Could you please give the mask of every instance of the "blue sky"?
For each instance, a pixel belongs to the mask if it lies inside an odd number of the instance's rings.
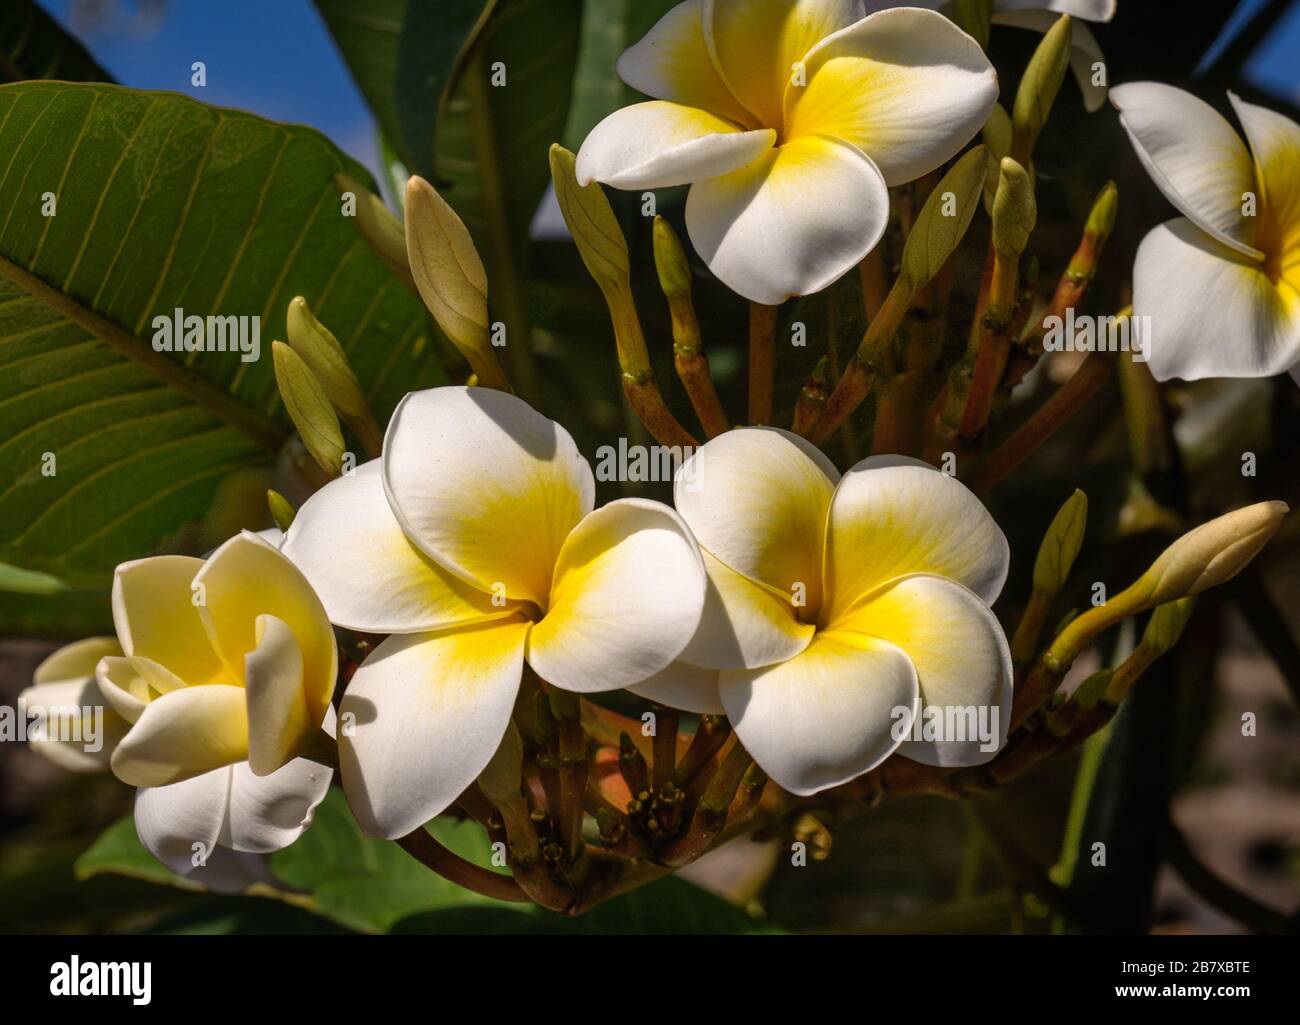
[[[39,0],[45,9],[82,39],[99,61],[119,80],[130,86],[197,93],[190,85],[191,63],[202,60],[207,66],[207,85],[200,95],[206,102],[249,110],[276,120],[304,123],[322,129],[340,147],[377,172],[379,161],[372,119],[310,0],[165,0]],[[1255,85],[1298,102],[1300,95],[1300,0],[1296,0],[1279,27],[1246,69]],[[1241,0],[1232,28],[1243,24],[1265,0]],[[89,8],[105,11],[93,25],[76,12]],[[150,17],[145,11],[162,6],[162,17]]]

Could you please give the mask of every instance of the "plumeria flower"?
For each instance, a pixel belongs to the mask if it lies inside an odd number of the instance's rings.
[[[623,81],[656,99],[616,111],[595,127],[579,150],[576,168],[580,185],[595,181],[634,191],[691,183],[685,220],[694,246],[718,278],[743,297],[768,305],[823,289],[860,261],[878,242],[889,216],[888,187],[915,180],[953,157],[981,128],[997,98],[997,76],[977,43],[947,19],[929,10],[896,9],[866,17],[862,0],[689,0],[673,8],[617,62]]]
[[[801,437],[776,429],[748,428],[731,431],[705,444],[679,472],[674,501],[702,547],[711,585],[699,632],[674,667],[633,689],[649,697],[695,712],[725,712],[746,749],[780,787],[804,795],[845,782],[873,768],[896,750],[927,765],[978,765],[992,758],[1005,740],[1012,688],[1010,653],[1003,631],[988,607],[1002,589],[1009,563],[1008,542],[986,510],[964,485],[916,459],[882,455],[863,460],[842,476],[821,452]],[[998,710],[996,744],[911,733],[912,718],[925,708],[967,708]]]
[[[96,680],[96,665],[103,656],[121,656],[122,650],[115,637],[92,637],[61,647],[44,660],[34,672],[32,686],[20,693],[19,700],[29,713],[38,712],[41,716],[27,736],[34,749],[61,768],[72,772],[96,772],[108,770],[110,757],[130,725],[105,702]]]
[[[1142,163],[1162,193],[1184,216],[1155,227],[1139,246],[1134,269],[1133,313],[1149,320],[1152,335],[1146,356],[1155,378],[1264,377],[1287,371],[1300,383],[1300,125],[1275,112],[1228,95],[1249,141],[1250,150],[1226,119],[1198,97],[1168,85],[1146,82],[1117,86],[1110,95]]]
[[[994,0],[992,24],[1011,26],[1045,33],[1063,13],[1074,19],[1071,29],[1071,69],[1082,93],[1086,109],[1093,113],[1104,105],[1107,95],[1107,87],[1096,80],[1096,65],[1105,61],[1097,39],[1084,22],[1108,22],[1115,16],[1117,0]],[[868,12],[906,6],[931,8],[951,17],[953,12],[953,0],[915,0],[911,3],[896,3],[889,0],[865,0]]]
[[[123,654],[100,659],[96,680],[106,700],[130,726],[110,760],[116,776],[138,787],[134,812],[137,833],[145,847],[164,865],[219,892],[235,892],[269,876],[264,855],[290,845],[308,826],[332,779],[332,770],[305,755],[334,732],[334,713],[330,703],[337,676],[337,644],[323,607],[301,573],[265,538],[246,532],[229,540],[204,560],[178,556],[148,558],[117,567],[112,594],[114,624]]]
[[[526,661],[543,680],[574,692],[597,692],[625,687],[661,671],[681,653],[697,628],[704,600],[705,574],[699,550],[679,515],[663,504],[628,498],[594,510],[594,474],[567,432],[514,396],[484,388],[446,387],[409,394],[397,407],[386,434],[381,457],[328,484],[301,507],[289,531],[284,551],[307,574],[337,626],[388,635],[357,670],[341,703],[340,764],[348,799],[364,830],[391,838],[409,833],[448,807],[482,771],[495,753],[510,720]]]

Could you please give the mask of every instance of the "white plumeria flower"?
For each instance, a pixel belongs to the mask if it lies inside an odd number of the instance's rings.
[[[1003,587],[1009,564],[1008,542],[989,514],[964,485],[917,460],[894,456],[869,457],[841,476],[825,456],[803,438],[774,428],[745,428],[726,433],[704,445],[679,472],[674,500],[702,547],[711,585],[699,632],[676,665],[634,691],[693,712],[726,712],[746,749],[775,782],[803,796],[845,782],[873,768],[896,750],[927,765],[977,765],[995,756],[975,739],[916,739],[903,736],[920,707],[968,707],[998,709],[997,749],[1005,742],[1012,688],[1010,653],[1003,631],[988,607]]]
[[[140,787],[162,787],[245,761],[258,776],[268,776],[307,750],[325,725],[337,676],[337,645],[325,610],[301,572],[273,546],[247,531],[223,544],[206,560],[180,556],[162,556],[125,563],[115,573],[112,595],[114,623],[123,656],[104,656],[97,666],[97,683],[108,702],[131,726],[111,757],[112,771],[125,782]]]
[[[889,217],[888,187],[909,182],[949,160],[981,129],[998,95],[996,74],[978,44],[944,17],[929,10],[897,9],[866,17],[862,0],[690,0],[675,7],[618,60],[618,73],[627,84],[657,99],[617,110],[594,128],[579,150],[576,169],[580,185],[596,181],[634,191],[691,183],[685,221],[694,246],[716,276],[737,293],[755,302],[776,305],[791,296],[819,292],[856,264],[877,244]]]
[[[699,549],[678,514],[658,502],[619,500],[594,511],[594,476],[568,432],[512,395],[483,388],[446,387],[409,394],[397,407],[387,432],[381,457],[332,482],[302,505],[289,531],[284,551],[307,573],[336,625],[358,631],[390,634],[354,674],[341,704],[340,759],[344,785],[354,812],[366,832],[387,837],[404,836],[444,810],[478,777],[497,749],[512,715],[525,661],[547,682],[573,692],[596,692],[626,687],[661,671],[681,653],[698,627],[707,582]]]
[[[122,649],[114,637],[92,637],[61,647],[44,660],[33,673],[33,685],[20,693],[19,700],[29,713],[38,712],[41,716],[27,737],[33,748],[59,767],[72,772],[108,771],[111,755],[129,727],[127,722],[106,704],[95,677],[97,663],[103,656],[121,656]],[[98,725],[103,735],[90,738]],[[79,720],[74,726],[72,716]]]
[[[1283,115],[1228,95],[1250,143],[1250,150],[1225,118],[1198,97],[1166,84],[1139,82],[1117,87],[1110,93],[1141,162],[1163,194],[1184,216],[1153,228],[1140,245],[1134,267],[1133,316],[1150,319],[1148,364],[1157,380],[1271,376],[1288,370],[1300,382],[1300,126]]]
[[[1086,109],[1093,113],[1104,105],[1107,95],[1107,86],[1096,81],[1096,64],[1104,65],[1104,57],[1097,39],[1084,22],[1108,22],[1115,16],[1117,0],[994,0],[992,23],[1046,33],[1062,14],[1070,15],[1074,21],[1071,27],[1071,69],[1082,93]],[[890,2],[886,0],[866,0],[867,11],[877,11],[906,6],[923,7],[937,10],[951,18],[953,9],[952,0],[916,0],[911,4]]]

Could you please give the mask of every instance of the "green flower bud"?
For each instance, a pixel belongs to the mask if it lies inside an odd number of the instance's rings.
[[[369,407],[357,377],[351,368],[346,354],[334,335],[318,320],[302,296],[296,296],[289,304],[287,315],[288,342],[294,351],[303,359],[322,386],[331,402],[345,417],[364,418],[368,413]]]
[[[1029,238],[1036,224],[1036,204],[1032,177],[1022,166],[1010,157],[1004,157],[999,166],[999,182],[994,201],[992,217],[992,233],[994,249],[998,256],[1009,263],[1014,263],[1027,246]]]
[[[294,507],[283,495],[272,489],[267,489],[266,494],[267,503],[274,523],[282,532],[287,532],[296,514]]]
[[[1153,612],[1142,639],[1141,643],[1155,654],[1162,654],[1172,649],[1181,636],[1194,609],[1195,597],[1188,597],[1158,606]]]
[[[692,277],[688,259],[680,240],[670,224],[661,216],[656,216],[653,228],[653,242],[657,273],[663,292],[670,302],[683,299],[689,300],[691,295]]]
[[[1028,65],[1019,85],[1012,112],[1015,142],[1011,154],[1023,165],[1028,165],[1036,142],[1047,121],[1069,65],[1072,43],[1072,19],[1067,15],[1062,15],[1044,36]]]
[[[906,240],[902,257],[900,279],[905,279],[906,286],[913,294],[932,279],[959,245],[969,226],[982,192],[988,151],[983,145],[971,149],[953,165],[929,195]]]
[[[1080,490],[1075,490],[1058,511],[1049,526],[1038,552],[1033,573],[1034,590],[1053,595],[1058,593],[1068,577],[1081,546],[1087,522],[1088,502],[1086,494]]]
[[[1259,553],[1276,532],[1290,508],[1281,501],[1270,501],[1255,504],[1223,515],[1188,532],[1166,549],[1131,589],[1143,595],[1145,607],[1177,601],[1232,579]]]
[[[323,469],[334,475],[339,474],[345,449],[338,419],[322,385],[302,358],[287,344],[277,340],[272,343],[274,369],[279,389],[287,411],[308,451]]]
[[[550,148],[550,165],[558,201],[566,223],[574,239],[586,267],[603,291],[629,288],[630,266],[626,240],[601,185],[594,182],[584,187],[579,185],[576,178],[576,157],[572,152],[557,144]]]
[[[335,184],[340,193],[352,193],[356,202],[356,225],[359,232],[375,254],[393,274],[414,291],[416,287],[409,263],[403,223],[385,204],[380,197],[347,175],[340,173],[334,176]]]

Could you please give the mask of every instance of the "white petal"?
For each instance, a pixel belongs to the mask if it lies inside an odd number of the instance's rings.
[[[76,772],[96,772],[109,770],[111,754],[130,726],[106,701],[93,674],[77,678],[40,683],[19,693],[19,715],[40,712],[41,717],[29,723],[26,737],[33,749],[64,770]]]
[[[261,776],[269,775],[286,764],[307,738],[320,727],[312,722],[303,687],[303,658],[293,633],[282,620],[270,615],[257,616],[257,647],[246,656],[245,687],[248,717],[248,763],[251,771]]]
[[[1044,9],[1057,15],[1068,14],[1074,18],[1097,22],[1110,21],[1114,16],[1116,9],[1116,0],[995,0],[994,7],[995,15],[994,22],[1000,22],[999,13],[1008,12]]]
[[[743,132],[733,124],[703,110],[665,101],[650,101],[619,109],[602,120],[585,139],[577,156],[576,173],[580,186],[596,180],[621,189],[653,189],[680,185],[711,178],[744,167],[773,146],[777,133],[769,128]]]
[[[769,588],[779,598],[791,602],[800,584],[811,609],[820,603],[822,553],[826,519],[838,472],[823,454],[802,437],[774,428],[744,428],[724,433],[698,449],[679,470],[674,483],[674,503],[704,549],[735,572]]]
[[[528,638],[527,661],[544,680],[565,689],[582,692],[606,691],[634,684],[663,670],[681,654],[699,626],[707,580],[698,547],[681,517],[666,505],[640,499],[623,499],[590,513],[567,538],[558,560],[547,614],[533,629]]]
[[[140,656],[120,657],[106,656],[96,665],[96,677],[99,690],[116,713],[131,724],[137,721],[147,704],[160,695],[185,688],[185,683],[160,664]]]
[[[142,656],[165,666],[190,686],[216,682],[233,683],[237,678],[221,661],[211,643],[202,621],[192,583],[203,566],[203,560],[179,556],[160,556],[123,563],[115,571],[112,594],[114,624],[124,654]]]
[[[54,651],[39,664],[33,674],[33,684],[40,684],[82,679],[95,676],[97,662],[104,656],[122,656],[122,651],[116,637],[91,637],[67,644]]]
[[[1150,335],[1146,349],[1151,372],[1161,381],[1177,378],[1195,380],[1210,377],[1263,377],[1285,372],[1300,359],[1300,296],[1287,295],[1276,288],[1262,267],[1209,237],[1190,221],[1180,218],[1154,228],[1139,246],[1134,269],[1134,315],[1149,325]]]
[[[1070,59],[1071,68],[1084,99],[1085,108],[1090,112],[1095,112],[1103,107],[1109,91],[1105,86],[1094,84],[1094,65],[1099,62],[1104,65],[1104,57],[1096,37],[1083,21],[1075,21],[1071,27],[1072,45]],[[1044,33],[1055,23],[1059,15],[1050,11],[1027,9],[998,14],[992,19],[995,24],[1006,25]],[[1031,3],[1041,4],[1044,0],[1027,0]],[[1108,18],[1093,18],[1092,20],[1108,20]]]
[[[299,508],[282,551],[299,568],[319,595],[331,622],[346,629],[380,634],[426,632],[452,625],[510,616],[512,610],[493,607],[490,594],[469,585],[432,561],[407,539],[391,510],[383,486],[381,461],[376,459],[333,481],[312,496]]]
[[[1263,256],[1254,246],[1254,221],[1241,213],[1245,195],[1256,190],[1252,164],[1246,147],[1231,125],[1214,108],[1190,93],[1161,83],[1137,82],[1111,88],[1110,96],[1139,158],[1157,186],[1178,210],[1221,242],[1257,260]]]
[[[204,603],[199,610],[214,646],[239,680],[243,680],[247,656],[258,644],[256,624],[259,615],[273,615],[288,626],[302,655],[302,686],[313,725],[323,722],[337,682],[338,653],[336,639],[322,603],[304,575],[287,556],[248,531],[225,542],[208,559],[194,580],[205,588]]]
[[[785,663],[757,670],[723,671],[720,680],[720,695],[736,733],[756,762],[778,785],[798,795],[808,795],[850,780],[870,770],[896,751],[910,726],[919,698],[916,672],[905,653],[885,642],[849,634],[819,633],[804,652]]]
[[[340,707],[340,768],[349,803],[364,832],[391,839],[406,835],[446,809],[474,781],[496,752],[511,716],[522,673],[523,651],[530,623],[509,621],[450,629],[425,635],[395,635],[380,643],[353,676]]]
[[[725,714],[718,692],[719,671],[697,667],[678,660],[654,676],[625,689],[644,698],[670,707],[697,714]]]
[[[383,476],[391,507],[408,538],[430,557],[461,579],[489,593],[500,584],[506,596],[545,605],[556,560],[565,538],[594,504],[594,480],[591,469],[567,431],[514,396],[487,388],[444,387],[407,394],[393,414],[384,443]]]
[[[794,79],[796,64],[805,60],[808,53],[820,40],[860,20],[865,14],[860,0],[714,0],[705,0],[703,16],[707,46],[722,77],[739,101],[766,126],[781,125],[784,97],[789,83]]]
[[[772,149],[742,169],[692,186],[687,199],[686,221],[691,241],[716,277],[745,299],[776,306],[791,296],[810,294],[824,289],[857,264],[878,243],[888,219],[888,192],[878,167],[856,147],[835,139],[807,136]]]
[[[928,572],[953,579],[974,591],[988,604],[997,598],[1008,574],[1010,555],[1007,539],[980,501],[961,482],[920,461],[894,456],[873,456],[857,464],[842,479],[830,506],[825,568],[827,600],[821,621],[830,623],[870,591],[899,576]]]
[[[296,758],[269,775],[256,776],[246,762],[232,766],[230,800],[219,842],[223,846],[242,852],[270,853],[291,845],[311,824],[315,810],[327,794],[333,775],[332,769],[305,758]]]
[[[111,763],[114,773],[126,783],[140,787],[158,787],[170,785],[246,759],[248,751],[246,696],[243,688],[224,684],[212,684],[185,688],[161,696],[147,705],[113,754]]]
[[[1245,102],[1230,91],[1229,97],[1242,124],[1252,151],[1261,193],[1259,198],[1257,244],[1266,254],[1266,268],[1275,280],[1282,279],[1292,294],[1300,298],[1300,125],[1286,116],[1263,107]]]
[[[938,715],[958,727],[950,736],[942,731],[932,739],[906,740],[898,752],[923,764],[952,767],[982,764],[992,759],[1005,743],[1011,710],[1013,674],[1008,642],[995,616],[977,596],[961,585],[938,576],[918,575],[900,579],[864,601],[840,622],[849,629],[889,642],[905,652],[917,670],[923,715]]]
[[[795,139],[811,134],[831,136],[856,146],[871,158],[889,186],[904,184],[934,170],[956,154],[979,133],[998,97],[997,75],[978,43],[942,15],[924,9],[904,8],[879,12],[823,40],[807,55],[807,85],[790,87],[786,95],[786,139]]]
[[[718,72],[706,43],[702,12],[704,0],[687,0],[674,7],[657,22],[641,40],[622,54],[616,65],[619,76],[631,87],[651,96],[700,108],[750,127],[758,127],[753,117],[734,97]]]
[[[703,613],[696,633],[680,658],[694,665],[716,669],[756,668],[791,658],[805,648],[811,639],[814,629],[812,623],[801,623],[797,617],[792,595],[778,595],[728,568],[706,550],[703,554],[709,583]]]

